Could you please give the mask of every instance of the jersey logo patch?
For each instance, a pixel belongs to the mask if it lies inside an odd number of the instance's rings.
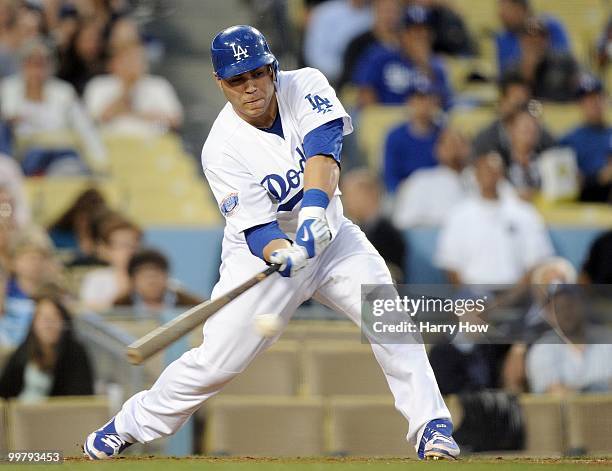
[[[234,57],[237,61],[248,58],[250,56],[249,55],[246,49],[248,46],[243,47],[234,43],[230,44],[232,48]]]
[[[222,200],[220,204],[220,209],[222,213],[225,217],[229,217],[236,213],[239,207],[239,202],[238,193],[231,193]]]
[[[328,98],[322,98],[317,94],[313,95],[308,93],[304,98],[308,100],[312,106],[312,110],[316,110],[318,114],[319,112],[324,114],[329,111],[333,111],[331,109],[333,105]]]

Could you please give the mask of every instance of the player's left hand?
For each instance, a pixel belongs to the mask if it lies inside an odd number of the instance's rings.
[[[305,248],[309,259],[319,255],[330,243],[332,237],[326,217],[324,208],[316,207],[305,207],[300,210],[298,221],[298,229],[296,235],[296,244]]]

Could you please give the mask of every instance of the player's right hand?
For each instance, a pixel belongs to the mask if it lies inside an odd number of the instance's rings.
[[[308,259],[308,255],[306,251],[303,247],[294,244],[293,246],[276,250],[270,255],[270,262],[281,265],[278,273],[285,277],[293,277],[297,272],[305,267]]]

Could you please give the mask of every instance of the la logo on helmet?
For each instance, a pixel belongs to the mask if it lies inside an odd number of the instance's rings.
[[[234,57],[237,60],[241,60],[249,57],[248,53],[246,50],[247,46],[243,47],[234,43],[233,43],[229,46],[231,46],[233,51]]]

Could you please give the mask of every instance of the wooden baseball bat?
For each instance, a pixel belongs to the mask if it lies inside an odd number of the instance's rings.
[[[196,327],[203,324],[206,320],[234,299],[252,287],[256,285],[278,270],[281,266],[273,264],[227,293],[213,300],[206,301],[188,310],[165,324],[160,326],[134,342],[127,347],[127,357],[129,362],[136,365],[140,364]]]

